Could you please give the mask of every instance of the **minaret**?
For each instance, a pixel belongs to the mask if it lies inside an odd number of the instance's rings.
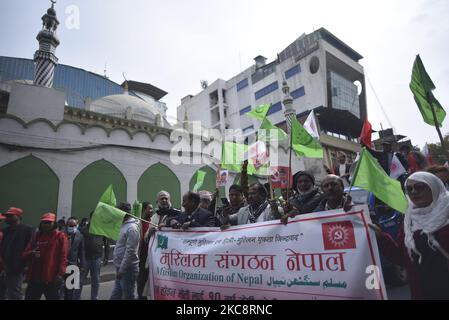
[[[287,129],[288,133],[290,133],[291,128],[291,124],[292,118],[296,117],[296,112],[293,106],[293,99],[290,94],[290,89],[286,80],[284,80],[282,90],[284,94],[283,104],[285,108],[284,113],[286,119]]]
[[[56,30],[59,24],[54,7],[55,1],[50,0],[52,4],[43,17],[42,15],[43,26],[42,30],[38,34],[36,38],[39,43],[39,48],[34,55],[35,68],[34,79],[34,84],[51,88],[53,84],[54,71],[59,59],[55,55],[55,50],[60,42],[56,35]]]

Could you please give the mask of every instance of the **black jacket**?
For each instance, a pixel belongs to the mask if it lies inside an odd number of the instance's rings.
[[[25,262],[22,258],[22,253],[26,247],[33,237],[35,230],[31,227],[24,224],[20,224],[15,227],[9,226],[3,229],[3,238],[0,249],[0,253],[7,269],[7,274],[17,275],[21,274],[24,270],[25,266]]]
[[[292,212],[296,215],[301,214],[312,213],[321,201],[323,199],[323,195],[320,192],[318,188],[316,188],[312,191],[304,195],[295,195],[294,197],[290,198],[290,203],[297,209]]]
[[[84,237],[84,241],[85,255],[86,260],[95,260],[103,256],[103,246],[104,248],[104,258],[108,260],[109,250],[109,246],[108,239],[102,236],[90,234],[89,231],[89,224],[81,229],[81,233],[82,233]]]
[[[167,226],[171,226],[171,221],[174,219],[178,221],[179,223],[183,224],[190,221],[190,227],[218,227],[220,224],[217,218],[209,211],[202,208],[197,208],[190,217],[186,212],[182,212],[175,216],[167,218]]]

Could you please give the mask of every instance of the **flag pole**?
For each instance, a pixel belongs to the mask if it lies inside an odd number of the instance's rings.
[[[290,139],[289,144],[289,155],[288,172],[287,193],[287,197],[286,202],[288,203],[290,195],[290,191],[291,187],[290,182],[292,171],[291,167],[292,155],[292,121],[294,116],[296,119],[296,112],[293,106],[293,99],[290,93],[290,88],[285,78],[284,78],[282,90],[284,94],[283,104],[285,108],[284,114],[286,119],[286,123]]]
[[[136,216],[133,215],[129,213],[125,213],[128,215],[143,222],[145,222],[155,227],[157,227],[159,226],[147,220],[145,220]]]
[[[271,131],[269,137],[269,138],[266,143],[267,154],[268,158],[268,180],[270,191],[270,200],[273,200],[274,198],[272,183],[271,174],[270,175],[271,162],[271,158],[270,145]]]
[[[219,196],[219,187],[217,186],[217,182],[218,182],[220,178],[221,166],[221,162],[218,166],[216,176],[216,182],[215,199],[214,212],[214,216],[216,216],[217,209],[217,205]]]
[[[362,151],[361,151],[359,160],[357,162],[356,168],[355,168],[353,176],[351,180],[350,187],[349,186],[348,196],[350,196],[352,190],[353,184],[357,176],[361,162],[363,155],[364,152],[366,152],[366,148],[362,148]]]
[[[447,149],[437,120],[436,112],[433,105],[434,99],[433,100],[433,96],[429,91],[427,94],[427,99],[431,108],[432,113],[435,125],[436,130],[439,136],[440,142],[447,160],[449,161],[449,153]]]
[[[289,139],[290,137],[289,146],[289,156],[288,169],[288,173],[287,192],[287,199],[285,199],[287,203],[289,201],[290,193],[291,186],[290,185],[292,172],[291,168],[292,154],[292,135],[291,124],[290,126],[290,130]]]

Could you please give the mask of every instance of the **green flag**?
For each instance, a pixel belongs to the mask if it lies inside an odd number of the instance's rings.
[[[204,182],[204,179],[206,175],[206,172],[201,170],[198,170],[197,173],[197,179],[196,183],[193,188],[193,192],[197,192],[202,186]]]
[[[141,218],[142,212],[142,203],[141,203],[137,200],[135,200],[135,201],[132,208],[132,213],[135,217],[140,218]]]
[[[435,122],[432,111],[432,106],[434,108],[438,125],[441,127],[446,115],[445,111],[440,104],[433,95],[432,90],[434,90],[435,86],[426,71],[419,55],[417,55],[413,67],[412,74],[412,78],[410,84],[410,88],[414,96],[415,101],[417,104],[423,118],[424,122],[430,125],[435,126]]]
[[[99,202],[92,216],[89,229],[89,233],[97,235],[104,236],[113,240],[117,240],[119,236],[121,227],[125,216],[126,212],[123,211],[108,204],[101,202]]]
[[[100,198],[99,202],[104,202],[102,203],[108,204],[114,207],[117,205],[116,202],[116,198],[113,190],[113,186],[111,185],[108,186],[108,187]]]
[[[323,158],[323,150],[319,142],[314,139],[303,127],[295,117],[293,117],[291,125],[292,143],[292,147],[298,157],[302,156],[312,158]]]
[[[222,147],[221,158],[221,168],[229,170],[235,172],[241,172],[245,152],[247,152],[247,146],[245,145],[227,141],[223,141]]]
[[[280,141],[288,139],[288,136],[283,130],[276,126],[272,124],[268,118],[264,118],[258,132],[258,138],[259,140],[267,142],[272,141]]]
[[[405,213],[408,205],[407,200],[402,190],[400,182],[389,177],[373,156],[364,148],[362,151],[361,155],[356,167],[352,181],[352,185],[369,191],[386,204],[392,208],[402,213]]]
[[[271,104],[263,104],[265,105],[260,105],[254,108],[254,109],[247,113],[248,116],[255,118],[262,121],[266,118],[266,114],[267,114],[271,106]]]
[[[241,172],[242,168],[242,165],[244,161],[245,155],[248,151],[248,146],[244,144],[240,144],[228,141],[224,141],[222,146],[221,169],[226,169],[233,172]],[[257,169],[255,167],[251,160],[248,160],[247,174],[252,175],[269,175],[269,169],[267,164]]]

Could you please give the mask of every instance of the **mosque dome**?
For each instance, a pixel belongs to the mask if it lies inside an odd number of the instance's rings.
[[[95,112],[112,116],[129,120],[135,120],[145,122],[155,123],[157,117],[161,118],[162,116],[157,108],[145,101],[137,97],[132,96],[125,93],[125,94],[112,95],[106,96],[92,102],[90,106],[89,110]]]

